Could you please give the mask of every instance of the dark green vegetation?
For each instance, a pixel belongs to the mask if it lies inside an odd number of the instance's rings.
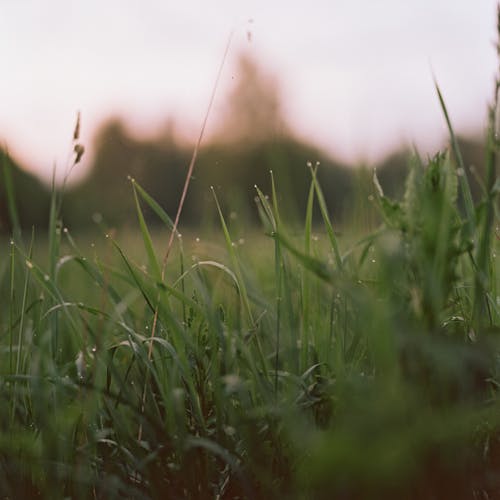
[[[12,182],[5,182],[13,239],[5,244],[0,270],[0,492],[5,498],[353,498],[500,498],[500,431],[500,313],[496,255],[498,251],[496,155],[496,99],[490,111],[484,174],[475,197],[471,192],[468,173],[450,125],[451,149],[424,162],[414,157],[399,202],[383,193],[384,182],[374,178],[374,200],[385,223],[353,243],[352,235],[338,235],[318,179],[321,169],[311,164],[300,232],[289,230],[286,216],[288,190],[271,177],[264,191],[256,188],[257,208],[266,237],[250,233],[220,207],[217,189],[212,192],[212,206],[218,218],[223,249],[199,248],[194,259],[177,233],[172,250],[158,252],[144,214],[146,210],[161,223],[161,236],[173,229],[169,216],[137,182],[132,181],[130,195],[138,222],[137,236],[143,245],[140,261],[110,233],[89,255],[79,249],[78,238],[63,226],[61,194],[54,192],[51,199],[46,257],[34,258],[38,239],[21,230]],[[367,189],[360,173],[360,198]]]

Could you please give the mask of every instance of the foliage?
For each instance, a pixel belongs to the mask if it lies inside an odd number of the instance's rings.
[[[1,390],[6,403],[0,413],[0,469],[3,496],[102,498],[212,497],[417,498],[432,496],[466,498],[484,492],[490,496],[499,492],[493,473],[498,455],[498,314],[493,302],[488,324],[475,315],[474,294],[475,261],[458,203],[457,170],[449,154],[438,154],[424,166],[416,159],[412,164],[402,201],[387,199],[378,183],[378,199],[386,224],[346,250],[347,240],[337,235],[314,167],[307,201],[303,243],[289,232],[281,214],[281,198],[272,178],[269,199],[259,188],[256,193],[261,218],[275,251],[252,271],[247,262],[263,242],[255,235],[255,251],[233,244],[232,230],[216,197],[227,257],[199,256],[191,265],[181,237],[163,280],[157,249],[143,214],[147,208],[171,229],[171,219],[141,186],[133,182],[136,210],[148,265],[140,267],[117,241],[107,236],[108,249],[87,258],[67,230],[60,231],[58,210],[52,211],[49,268],[33,259],[34,241],[12,240],[2,270],[1,293],[7,305],[1,316]],[[323,220],[325,238],[314,238],[312,216],[315,202]],[[494,273],[495,241],[490,239],[488,264]],[[488,298],[496,289],[494,275],[482,291]],[[114,251],[116,258],[102,257]]]
[[[49,213],[46,259],[34,255],[40,238],[32,231],[30,239],[22,232],[8,169],[5,184],[13,238],[3,244],[7,258],[0,261],[0,390],[4,403],[0,409],[0,495],[7,498],[416,498],[497,498],[500,494],[499,310],[495,228],[498,187],[496,179],[496,100],[490,111],[483,196],[475,203],[443,100],[439,94],[453,140],[453,152],[440,153],[424,163],[416,157],[411,164],[402,199],[389,198],[375,174],[376,201],[385,223],[353,243],[356,235],[339,233],[321,182],[321,166],[309,164],[310,179],[304,200],[303,228],[289,228],[287,198],[298,193],[280,187],[287,177],[280,168],[290,160],[280,160],[266,185],[255,189],[257,208],[266,236],[253,234],[229,217],[218,188],[211,189],[224,250],[195,243],[196,253],[185,251],[186,239],[176,232],[176,252],[161,258],[147,210],[158,219],[163,231],[175,231],[167,211],[133,178],[131,199],[139,225],[134,239],[144,246],[139,259],[111,233],[105,233],[90,257],[80,249],[72,232],[63,226],[61,193],[53,189]]]

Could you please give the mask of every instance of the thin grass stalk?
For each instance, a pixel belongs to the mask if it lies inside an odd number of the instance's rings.
[[[19,245],[21,242],[21,228],[19,216],[17,209],[17,203],[16,203],[14,186],[12,178],[10,159],[8,155],[8,150],[2,154],[3,174],[5,186],[5,192],[10,222],[14,241]]]
[[[337,239],[331,223],[325,199],[317,178],[316,170],[309,164],[311,172],[312,178],[313,183],[315,188],[317,198],[321,213],[327,232],[328,237],[334,254],[336,264],[339,270],[343,270],[343,264],[341,256]]]
[[[21,306],[21,314],[19,322],[18,338],[16,362],[15,371],[15,375],[19,375],[21,366],[21,357],[23,345],[24,328],[26,313],[26,307],[31,273],[27,272],[26,271],[25,276]],[[16,384],[14,382],[12,408],[12,419],[13,421],[17,397]],[[30,259],[32,258],[34,241],[34,227],[32,230],[32,236],[28,254]],[[11,367],[10,373],[12,373],[12,369]]]
[[[174,222],[167,245],[163,260],[161,271],[161,281],[165,281],[165,275],[167,263],[175,236],[187,193],[202,140],[204,136],[205,130],[210,114],[223,70],[231,44],[233,32],[231,32],[226,45],[209,101],[208,105],[200,131],[189,166]],[[151,339],[155,337],[157,326],[160,294],[159,292],[155,309],[151,331]],[[148,354],[148,358],[151,359],[153,346],[153,342],[150,342]],[[142,435],[142,423],[138,435],[138,440],[140,440]],[[143,398],[143,404],[145,404],[146,392],[144,389]]]
[[[486,161],[486,178],[483,223],[480,230],[476,259],[478,269],[475,275],[475,285],[473,318],[478,320],[483,316],[482,309],[487,308],[491,327],[492,319],[488,295],[491,291],[492,279],[492,270],[490,265],[491,243],[492,232],[495,213],[495,206],[498,192],[495,188],[498,141],[497,136],[497,123],[498,97],[500,86],[500,68],[495,80],[493,101],[489,108],[488,119]],[[497,56],[500,57],[500,4],[497,9]]]
[[[310,314],[310,279],[308,271],[302,273],[302,327],[301,350],[301,356],[300,371],[303,372],[307,367],[309,344],[309,333],[311,328],[310,321],[311,321]],[[313,183],[311,181],[307,203],[304,233],[304,252],[306,256],[310,256],[311,252],[312,230],[312,224],[314,200],[315,191]]]
[[[12,373],[13,371],[13,346],[14,318],[15,296],[15,247],[13,241],[11,241],[10,250],[10,275],[9,298],[9,372]]]
[[[275,276],[277,289],[276,298],[276,344],[275,365],[274,388],[276,403],[278,400],[278,378],[280,361],[281,337],[281,322],[283,283],[283,278],[282,274],[283,266],[283,258],[279,239],[275,238],[274,243]]]
[[[277,314],[276,325],[276,345],[275,368],[274,386],[275,396],[275,401],[278,402],[278,377],[280,360],[281,338],[281,319],[283,295],[283,270],[284,266],[283,257],[281,250],[281,245],[279,240],[275,238],[275,273],[277,286],[276,307]],[[273,201],[274,231],[278,233],[281,229],[281,222],[278,207],[278,200],[273,172],[270,171]]]
[[[59,254],[60,236],[60,230],[58,217],[58,213],[60,206],[58,199],[58,194],[56,186],[56,170],[54,166],[52,177],[51,197],[49,217],[48,240],[49,238],[49,276],[51,280],[55,280],[57,260]],[[51,323],[52,339],[51,343],[53,360],[56,361],[58,355],[59,341],[58,337],[59,333],[59,323],[56,312],[50,321]]]
[[[467,173],[464,162],[449,115],[444,99],[436,79],[434,79],[435,87],[443,114],[449,131],[452,149],[456,160],[460,169],[459,181],[464,204],[466,218],[465,225],[467,231],[467,235],[471,238],[473,238],[475,233],[475,209]]]

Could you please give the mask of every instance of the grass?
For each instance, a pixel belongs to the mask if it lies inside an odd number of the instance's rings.
[[[4,166],[13,233],[0,264],[0,390],[4,403],[0,408],[0,494],[6,498],[432,498],[500,498],[500,418],[499,377],[500,317],[496,232],[498,184],[496,178],[496,97],[490,113],[486,177],[483,198],[474,203],[443,98],[437,90],[452,137],[452,151],[440,153],[424,162],[415,156],[402,200],[387,199],[375,175],[375,201],[385,222],[375,231],[353,241],[352,235],[339,236],[312,166],[308,203],[301,235],[291,235],[278,202],[279,187],[273,183],[270,198],[256,187],[257,207],[265,236],[248,233],[243,244],[237,225],[228,220],[214,193],[214,206],[220,217],[219,245],[188,241],[177,232],[178,213],[175,224],[135,180],[130,195],[135,197],[138,225],[133,244],[106,233],[89,252],[81,250],[73,233],[62,225],[60,193],[54,188],[45,258],[36,253],[42,240],[35,230],[28,238],[19,226],[8,163]],[[157,233],[152,233],[142,215],[144,207],[154,211],[164,228],[160,238],[172,233],[168,259],[160,254]],[[312,227],[314,209],[322,215],[323,227]]]

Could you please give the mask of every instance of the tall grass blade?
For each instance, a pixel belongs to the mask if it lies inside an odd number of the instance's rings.
[[[436,79],[434,81],[440,104],[442,110],[444,115],[450,136],[452,149],[460,170],[459,181],[465,209],[466,219],[466,226],[469,237],[472,238],[475,233],[475,209],[467,173],[463,159],[451,122],[445,102]]]
[[[8,210],[13,236],[16,242],[20,242],[21,234],[21,228],[19,216],[17,208],[14,185],[12,177],[12,168],[10,158],[7,152],[1,153],[2,158],[4,187]]]
[[[343,270],[343,264],[341,256],[337,239],[331,223],[329,214],[325,199],[318,181],[316,175],[316,171],[311,167],[312,178],[323,221],[325,225],[332,250],[333,250],[336,264],[339,270]]]
[[[156,282],[161,282],[162,278],[160,265],[157,259],[153,244],[152,239],[142,212],[137,193],[135,182],[132,181],[136,210],[138,218],[144,246],[147,254],[150,268],[153,276]]]
[[[306,272],[302,276],[302,327],[301,350],[301,361],[300,370],[304,371],[307,367],[310,331],[312,327],[311,323],[310,312],[311,307],[310,298],[310,293],[311,286],[309,276]],[[313,211],[314,205],[315,191],[313,183],[311,182],[307,201],[304,232],[304,254],[309,257],[311,252],[312,231]]]

